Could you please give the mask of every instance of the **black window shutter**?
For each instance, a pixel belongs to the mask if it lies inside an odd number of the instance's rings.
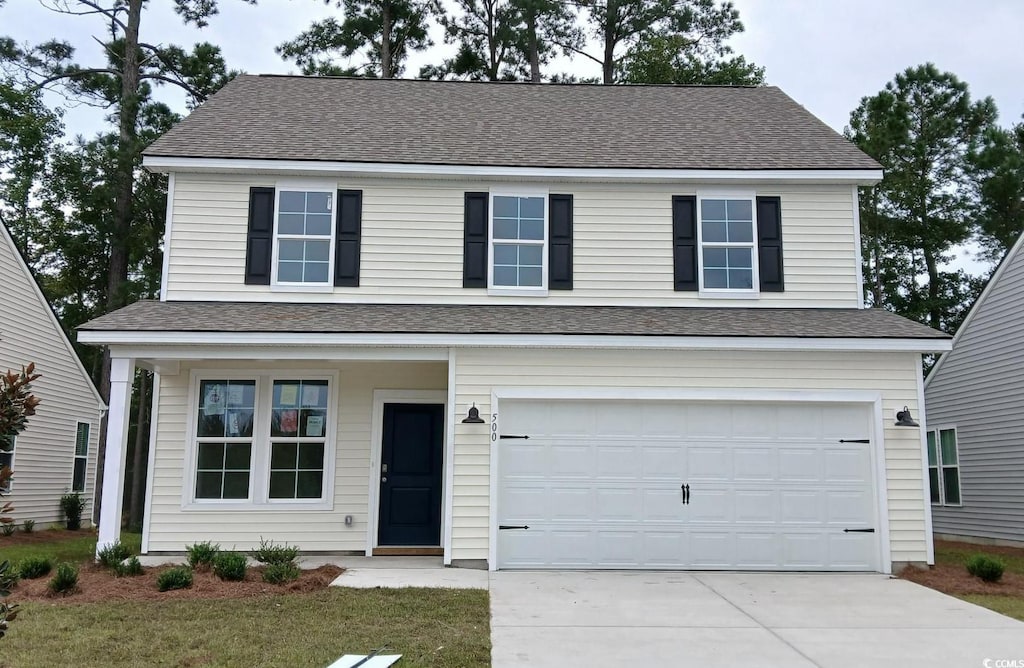
[[[489,192],[465,192],[464,219],[464,269],[463,284],[464,288],[486,288],[488,272],[488,214]]]
[[[552,290],[573,290],[573,194],[550,194],[549,199],[549,268],[548,287]]]
[[[779,197],[757,197],[758,254],[761,292],[784,292],[783,252],[781,224],[781,202]]]
[[[334,286],[358,287],[359,283],[361,232],[361,216],[362,190],[338,190],[336,205],[335,273]]]
[[[696,200],[696,196],[673,196],[672,201],[674,282],[674,291],[695,291],[699,290],[698,273],[698,262]]]
[[[250,187],[248,226],[245,273],[245,285],[269,285],[271,281],[271,271],[274,215],[275,189],[271,187]]]

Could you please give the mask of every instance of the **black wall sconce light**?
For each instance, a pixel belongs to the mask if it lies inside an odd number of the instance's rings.
[[[919,423],[914,419],[908,407],[905,405],[903,410],[896,413],[897,420],[894,426],[909,427],[920,427]]]
[[[475,407],[475,402],[468,411],[467,417],[462,420],[462,423],[469,424],[481,424],[485,422],[480,416],[479,409]]]

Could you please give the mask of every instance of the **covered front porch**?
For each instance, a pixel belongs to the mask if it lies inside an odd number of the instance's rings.
[[[136,366],[154,372],[153,410],[142,543],[142,554],[174,555],[196,542],[211,541],[231,550],[250,550],[266,539],[296,545],[306,554],[359,555],[433,555],[451,561],[450,513],[451,504],[453,397],[448,348],[361,348],[325,345],[112,345],[112,381],[98,550],[116,541],[120,530],[132,381]]]

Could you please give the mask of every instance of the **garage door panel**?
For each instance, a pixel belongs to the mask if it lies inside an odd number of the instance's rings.
[[[877,514],[871,444],[839,444],[839,438],[864,438],[872,432],[868,406],[800,404],[738,404],[689,402],[511,401],[502,404],[501,433],[529,435],[529,440],[499,440],[497,509],[499,525],[529,525],[530,529],[498,531],[498,567],[503,568],[663,568],[789,570],[878,570],[877,534],[842,532],[847,528],[875,528]],[[683,484],[689,485],[689,503],[684,503]]]

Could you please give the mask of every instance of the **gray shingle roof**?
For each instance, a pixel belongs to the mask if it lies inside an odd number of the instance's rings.
[[[949,339],[946,334],[880,309],[805,309],[479,305],[396,305],[141,301],[83,324],[79,329],[96,331],[187,332],[478,334],[522,334],[750,337]]]
[[[146,156],[269,159],[455,165],[586,168],[711,169],[881,169],[877,163],[775,87],[623,86],[455,82],[241,75],[145,150]]]

